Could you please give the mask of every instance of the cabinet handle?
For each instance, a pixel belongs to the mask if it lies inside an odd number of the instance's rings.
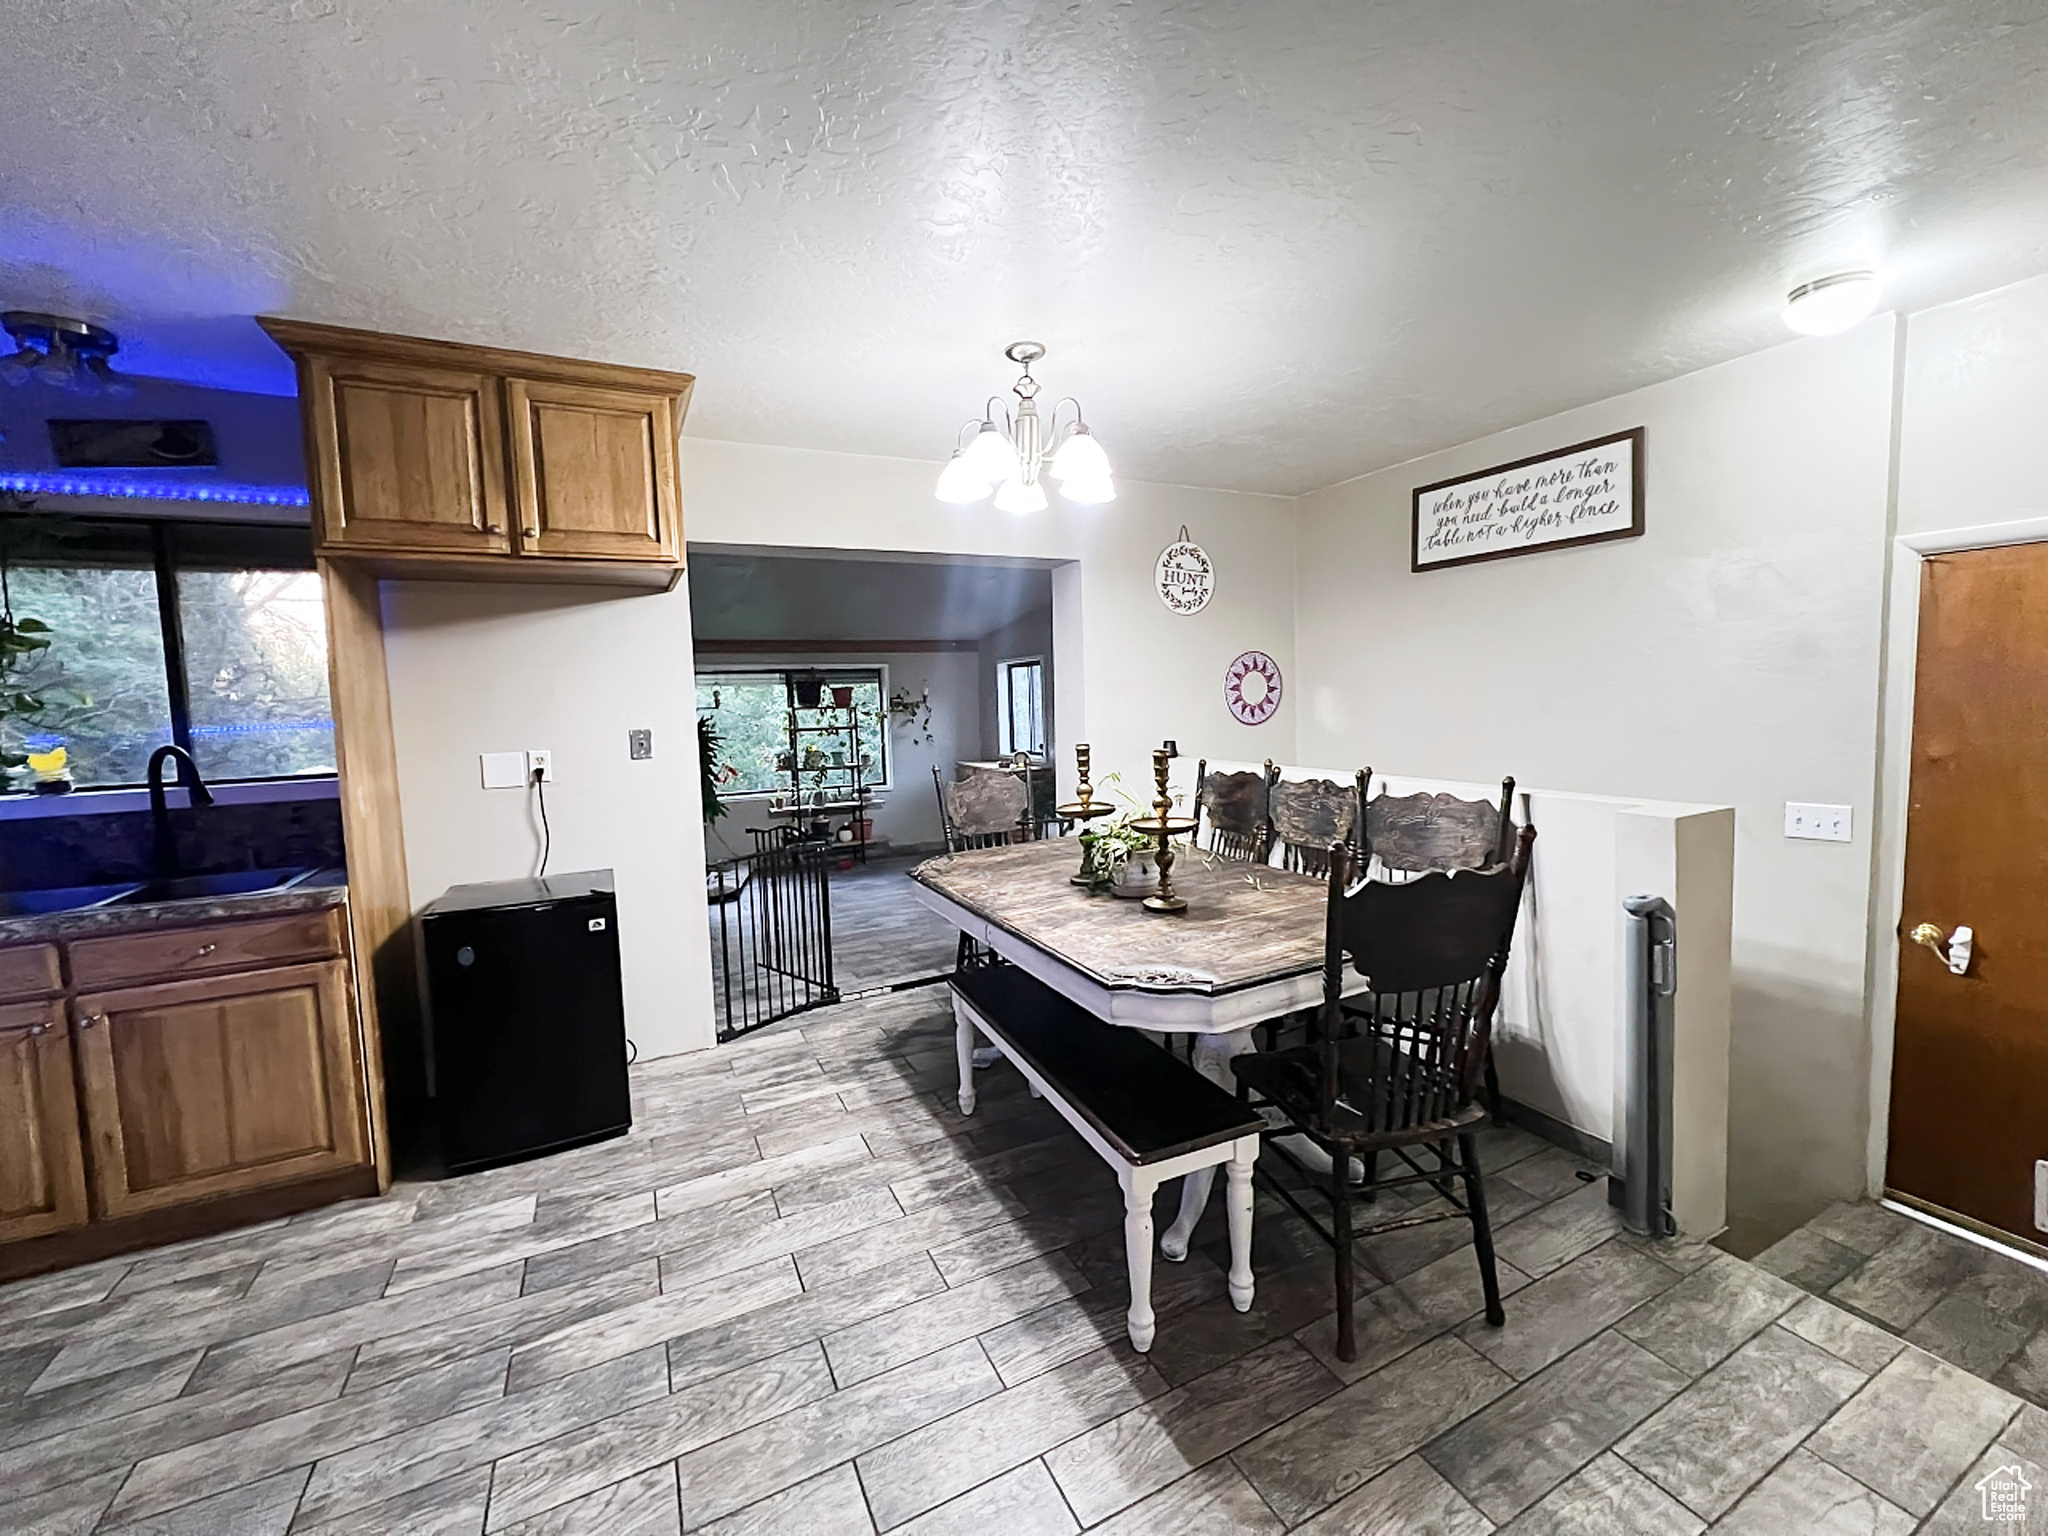
[[[503,525],[497,522],[490,522],[485,525],[485,532],[490,535],[500,535],[504,532]]]
[[[218,945],[211,942],[198,947],[194,954],[194,958],[203,958],[214,952]]]
[[[523,536],[528,539],[539,539],[542,530],[537,526],[527,526],[522,529]]]
[[[101,1021],[101,1015],[87,1014],[80,1019],[78,1027],[82,1030],[91,1029]]]
[[[33,1023],[23,1026],[17,1026],[0,1031],[0,1038],[15,1035],[33,1039],[49,1032],[51,1026],[46,1021]]]

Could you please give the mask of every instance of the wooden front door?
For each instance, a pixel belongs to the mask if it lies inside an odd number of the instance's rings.
[[[645,391],[513,378],[505,386],[522,555],[633,560],[674,560],[681,552],[676,466],[677,419],[672,396]]]
[[[2039,1245],[2048,1239],[2034,1224],[2034,1165],[2048,1155],[2048,543],[1931,555],[1922,570],[1887,1174],[1888,1191],[1915,1204]],[[1910,937],[1924,923],[1936,926],[1945,942],[1959,925],[1973,929],[1974,951],[1965,974],[1953,974],[1942,955]]]
[[[233,976],[175,981],[78,998],[76,1043],[92,1182],[100,1215],[121,1216],[364,1165],[370,1158],[362,1086],[355,1059],[345,963],[330,961]]]

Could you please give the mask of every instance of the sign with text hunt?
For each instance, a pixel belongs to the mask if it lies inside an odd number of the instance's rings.
[[[1411,570],[1420,571],[1641,535],[1644,530],[1642,463],[1643,428],[1627,431],[1414,490]]]

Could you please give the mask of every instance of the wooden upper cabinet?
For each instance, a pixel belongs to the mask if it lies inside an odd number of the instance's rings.
[[[528,556],[670,561],[679,557],[679,508],[676,503],[676,425],[670,396],[645,391],[513,378],[505,382],[517,503],[521,511],[519,552]]]
[[[366,1165],[370,1159],[368,1122],[344,961],[336,960],[219,977],[176,981],[78,997],[73,1003],[77,1062],[94,1199],[100,1217],[119,1217]]]
[[[77,1119],[70,1043],[61,998],[0,1007],[0,1243],[39,1237],[84,1224],[89,1217]]]
[[[498,380],[488,374],[344,357],[315,357],[307,371],[312,462],[308,474],[317,479],[318,540],[325,551],[445,551],[488,554],[510,551]]]
[[[693,384],[691,376],[264,318],[263,325],[298,364],[318,554],[372,562],[380,573],[443,579],[593,580],[667,586],[679,578],[683,549],[677,440]]]

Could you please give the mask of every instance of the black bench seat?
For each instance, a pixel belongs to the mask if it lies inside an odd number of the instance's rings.
[[[1231,1260],[1228,1291],[1239,1312],[1249,1309],[1253,1296],[1250,1255],[1252,1208],[1251,1175],[1265,1121],[1244,1102],[1132,1029],[1107,1023],[1017,966],[1001,963],[960,969],[952,978],[962,1114],[975,1110],[973,1055],[977,1034],[991,1038],[1025,1077],[1112,1166],[1126,1197],[1125,1241],[1132,1299],[1126,1325],[1135,1349],[1148,1350],[1156,1328],[1150,1301],[1154,1194],[1168,1178],[1196,1176],[1203,1199],[1216,1167],[1226,1167]]]
[[[1016,966],[1004,964],[974,967],[956,973],[952,984],[973,1005],[985,1028],[1013,1059],[1030,1064],[1049,1090],[1088,1121],[1126,1161],[1143,1166],[1259,1133],[1264,1121],[1249,1106],[1135,1030],[1107,1023]]]

